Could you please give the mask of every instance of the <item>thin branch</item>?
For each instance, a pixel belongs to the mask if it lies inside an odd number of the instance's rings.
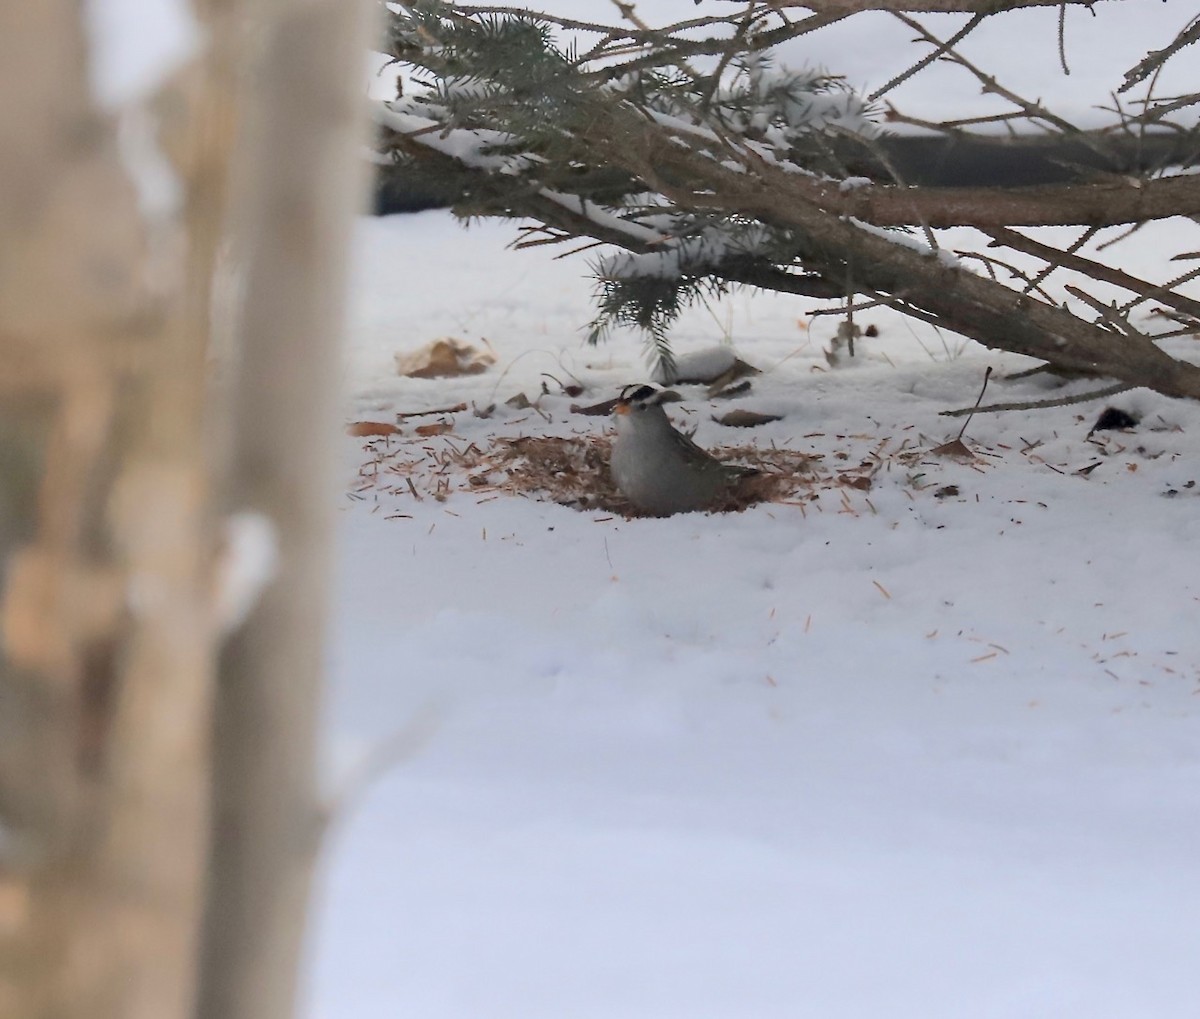
[[[1026,283],[1023,293],[1035,293],[1042,297],[1047,303],[1054,304],[1053,298],[1036,284],[1029,275],[1012,264],[1003,260],[977,252],[963,251],[956,253],[960,259],[969,259],[981,261],[990,269],[992,265],[1000,266],[1013,277]],[[996,278],[993,272],[992,277]]]
[[[747,4],[743,18],[738,24],[734,34],[725,50],[720,56],[718,63],[711,75],[710,84],[702,96],[699,104],[702,109],[708,109],[719,87],[721,77],[728,65],[735,55],[739,46],[745,47],[745,39],[757,16],[756,6],[754,0]]]
[[[1200,94],[1193,93],[1170,100],[1161,101],[1158,106],[1148,107],[1139,115],[1139,119],[1148,125],[1162,121],[1171,114],[1196,105],[1200,102]]]
[[[682,41],[630,61],[613,65],[594,73],[594,79],[602,81],[614,80],[628,74],[650,67],[656,67],[697,56],[717,56],[724,52],[728,44],[728,38],[710,38],[693,41]],[[797,22],[786,23],[774,29],[758,33],[754,37],[751,52],[760,52],[790,40],[826,27],[839,21],[848,15],[832,14],[816,14]]]
[[[343,779],[338,788],[329,793],[321,804],[318,818],[319,836],[324,837],[333,825],[345,822],[354,810],[366,797],[377,783],[395,769],[411,760],[424,750],[432,738],[442,726],[445,712],[441,705],[431,702],[421,706],[402,727],[369,749],[349,775]]]
[[[1057,31],[1058,53],[1061,68],[1064,74],[1069,76],[1071,72],[1067,63],[1065,43],[1065,22],[1067,6],[1066,2],[1062,2],[1059,7]]]
[[[1118,92],[1127,91],[1157,71],[1172,56],[1182,49],[1200,40],[1200,18],[1193,18],[1168,46],[1160,50],[1152,51],[1141,61],[1125,73],[1123,84],[1119,87]]]
[[[736,23],[741,15],[716,15],[690,19],[656,29],[643,27],[629,28],[599,22],[583,21],[547,12],[510,5],[457,5],[454,10],[459,14],[468,16],[493,15],[513,15],[518,14],[565,29],[609,36],[614,40],[622,38],[641,43],[655,42],[668,35],[696,29]]]
[[[907,69],[894,77],[868,97],[868,102],[874,102],[937,60],[973,31],[988,15],[984,13],[977,13],[968,23],[945,42],[937,46],[927,55]]]
[[[1069,284],[1063,287],[1066,292],[1084,303],[1094,310],[1102,321],[1112,326],[1114,331],[1131,338],[1147,338],[1143,334],[1129,323],[1127,315],[1114,305],[1107,305],[1099,299],[1078,287]]]
[[[1029,292],[1035,286],[1040,284],[1056,270],[1064,265],[1062,258],[1063,250],[1067,253],[1074,254],[1079,250],[1093,237],[1099,232],[1099,227],[1090,227],[1085,231],[1065,249],[1058,249],[1053,249],[1055,253],[1052,260],[1048,260],[1048,264],[1032,279],[1025,292]]]
[[[773,0],[781,8],[801,7],[820,12],[837,12],[843,17],[864,11],[905,11],[919,14],[946,13],[984,14],[1030,7],[1056,6],[1064,0],[1005,0],[1001,5],[992,0]],[[1096,0],[1065,0],[1069,3],[1092,7]]]
[[[1186,298],[1173,292],[1175,288],[1200,276],[1200,267],[1157,286],[1152,286],[1134,300],[1121,307],[1121,312],[1128,313],[1138,304],[1148,300],[1156,300],[1161,303],[1195,317],[1200,315],[1200,302]]]
[[[1001,403],[939,412],[941,416],[956,417],[978,413],[991,413],[1048,409],[1086,402],[1115,395],[1133,388],[1129,383],[1118,383],[1103,388],[1072,396],[1062,397],[1050,400]]]
[[[1086,144],[1091,144],[1086,132],[1070,122],[1046,109],[1041,103],[1026,99],[1001,84],[994,76],[987,74],[954,50],[947,50],[945,58],[965,69],[979,81],[985,92],[997,95],[1021,109],[1030,121],[1040,121],[1056,128],[1064,134],[1082,138]],[[895,17],[931,43],[941,45],[940,41],[919,22],[898,11],[892,11]]]
[[[998,227],[984,231],[996,243],[1048,261],[1098,280],[1112,284],[1139,295],[1139,300],[1154,299],[1183,313],[1200,317],[1200,301],[1172,292],[1174,287],[1200,275],[1200,269],[1196,269],[1166,284],[1156,285],[1104,264],[1079,255],[1043,244],[1008,228]]]
[[[889,123],[904,124],[944,134],[955,135],[960,133],[962,128],[981,125],[1004,124],[1009,127],[1010,136],[1016,135],[1011,126],[1012,121],[1022,121],[1028,118],[1021,112],[1009,112],[936,122],[914,117],[903,113],[889,103],[887,105],[886,118]],[[987,140],[987,136],[971,136],[976,140]]]

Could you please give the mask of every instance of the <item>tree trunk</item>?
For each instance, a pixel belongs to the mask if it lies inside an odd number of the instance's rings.
[[[160,141],[182,183],[183,207],[173,223],[146,222],[118,146],[115,121],[94,108],[86,75],[86,44],[76,0],[9,0],[0,6],[0,466],[0,554],[4,555],[0,684],[0,1019],[191,1019],[197,1014],[278,1019],[290,1015],[317,818],[312,764],[326,576],[334,360],[355,169],[360,26],[357,6],[343,3],[197,0],[207,48],[158,98]],[[284,556],[280,580],[230,651],[216,729],[213,708],[224,597],[216,521],[218,500],[256,510],[272,521]],[[236,428],[216,427],[208,383],[214,270],[227,247],[232,196],[247,266]],[[237,130],[240,103],[250,105],[246,130]],[[214,751],[218,827],[212,828]],[[235,434],[231,456],[213,454]]]
[[[0,137],[0,374],[5,389],[0,455],[11,468],[0,545],[5,553],[4,656],[0,687],[0,1014],[26,1019],[188,1019],[194,999],[198,927],[207,841],[209,720],[215,645],[209,602],[212,551],[208,463],[202,425],[208,267],[193,261],[188,279],[178,259],[161,258],[152,274],[169,287],[151,294],[146,229],[116,144],[115,124],[91,104],[79,4],[66,0],[12,0],[0,7]]]
[[[315,784],[315,738],[323,658],[323,623],[329,586],[329,540],[332,508],[331,455],[336,428],[337,351],[351,216],[366,191],[359,149],[366,115],[357,78],[366,41],[362,8],[342,0],[281,4],[263,26],[262,49],[252,73],[237,193],[238,250],[245,254],[245,303],[238,333],[240,363],[234,399],[235,432],[230,490],[231,508],[262,513],[274,526],[280,551],[281,573],[223,656],[215,733],[215,836],[199,1015],[204,1019],[283,1019],[291,1014],[311,875],[322,823]]]

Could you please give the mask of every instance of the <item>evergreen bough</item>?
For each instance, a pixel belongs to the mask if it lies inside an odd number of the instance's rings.
[[[1177,290],[1180,280],[1157,283],[1126,278],[1135,299],[1109,313],[1092,301],[1070,310],[1048,299],[1036,284],[1051,271],[1081,272],[1086,281],[1105,280],[1104,267],[1077,253],[1038,246],[1012,226],[1081,224],[1092,237],[1103,227],[1200,210],[1200,176],[1162,176],[1159,167],[1121,167],[1120,179],[1076,179],[1039,189],[908,187],[881,144],[879,93],[867,101],[826,70],[788,67],[773,54],[778,43],[872,7],[889,9],[921,31],[943,60],[958,61],[1017,107],[1012,117],[1052,125],[1068,143],[1116,163],[1122,156],[1105,132],[1089,133],[1007,90],[957,55],[952,45],[993,10],[977,11],[978,0],[938,0],[938,9],[971,11],[977,17],[952,40],[941,42],[901,11],[929,4],[893,0],[840,5],[804,0],[813,13],[797,20],[795,4],[704,0],[724,11],[659,28],[645,26],[630,6],[618,5],[626,25],[592,24],[516,8],[472,7],[431,0],[388,5],[390,54],[403,65],[404,93],[378,109],[380,151],[395,172],[439,181],[454,193],[454,212],[467,219],[491,215],[525,220],[517,246],[584,241],[577,248],[605,247],[592,261],[599,310],[588,331],[593,342],[618,325],[643,329],[669,376],[672,360],[668,331],[683,307],[738,285],[852,304],[859,295],[992,346],[1040,357],[1062,372],[1110,377],[1177,395],[1200,396],[1200,370],[1167,355],[1130,321],[1130,312],[1153,299],[1191,320],[1200,308]],[[978,276],[939,245],[938,228],[972,225],[996,242],[1047,262],[1040,276]],[[1176,163],[1192,158],[1176,131],[1170,157]],[[931,62],[926,55],[889,87]]]

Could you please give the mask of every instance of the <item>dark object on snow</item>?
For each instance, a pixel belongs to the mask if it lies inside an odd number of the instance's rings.
[[[461,198],[464,182],[453,177],[439,176],[423,173],[410,166],[390,166],[380,168],[376,171],[372,213],[378,216],[446,208]]]
[[[904,184],[937,187],[1026,187],[1086,181],[1105,174],[1141,175],[1168,165],[1179,165],[1194,157],[1194,143],[1172,132],[1155,132],[1140,136],[1098,130],[1078,139],[1049,136],[922,135],[884,136],[876,144]],[[890,174],[868,145],[846,138],[837,152],[851,173],[888,181]]]
[[[744,379],[726,386],[719,381],[709,388],[707,394],[710,399],[732,399],[746,394],[751,391],[752,385],[749,379]]]
[[[754,427],[767,423],[782,420],[782,415],[762,413],[744,409],[735,409],[719,417],[712,417],[715,422],[726,426],[747,428]]]
[[[569,410],[574,413],[591,416],[607,416],[611,415],[618,401],[617,397],[587,406],[583,406],[575,404],[571,404]]]
[[[839,175],[843,172],[886,183],[895,182],[888,167],[894,168],[903,184],[933,187],[1024,187],[1092,180],[1107,174],[1139,175],[1171,165],[1182,165],[1195,156],[1194,145],[1186,135],[1164,132],[1136,136],[1100,131],[1079,139],[1065,139],[1059,136],[885,135],[873,142],[880,154],[870,146],[847,136],[833,143],[832,159],[824,147],[809,154],[816,169]],[[377,169],[373,213],[383,215],[465,204],[469,207],[484,195],[471,195],[480,188],[479,178],[445,158],[431,160],[425,168],[402,162]],[[625,179],[617,173],[609,183],[619,194]],[[603,170],[592,173],[602,191]]]
[[[1131,429],[1137,427],[1139,420],[1126,411],[1111,406],[1104,409],[1092,427],[1088,434],[1098,431]]]

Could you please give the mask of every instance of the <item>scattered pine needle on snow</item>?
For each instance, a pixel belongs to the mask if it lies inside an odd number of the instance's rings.
[[[361,467],[353,491],[358,495],[373,490],[378,494],[430,496],[442,502],[457,490],[481,496],[509,495],[542,499],[581,510],[601,510],[634,517],[637,513],[617,491],[608,469],[612,439],[606,435],[493,437],[485,449],[473,442],[464,447],[443,432],[437,436],[424,434],[412,439],[390,436],[363,444],[368,458]],[[820,491],[839,491],[845,507],[850,507],[847,491],[870,491],[875,474],[893,458],[904,461],[918,455],[912,450],[881,457],[876,449],[857,457],[836,456],[838,462],[858,460],[855,467],[835,468],[827,466],[822,455],[786,448],[739,445],[716,448],[713,452],[720,460],[754,468],[760,473],[741,480],[725,504],[717,508],[719,512],[738,512],[765,501],[799,506],[818,497]]]

